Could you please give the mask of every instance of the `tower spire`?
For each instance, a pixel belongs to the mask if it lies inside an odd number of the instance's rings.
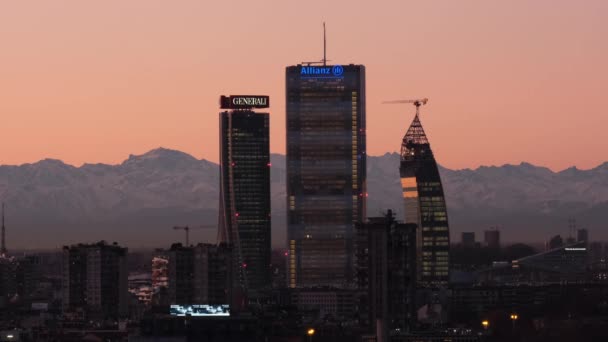
[[[404,150],[409,150],[409,147],[405,147],[411,144],[429,144],[428,140],[420,122],[419,116],[420,112],[419,111],[420,107],[428,102],[428,98],[423,98],[421,99],[400,100],[390,101],[385,101],[382,103],[389,104],[413,104],[416,108],[416,113],[414,119],[411,124],[403,139],[402,150],[402,158],[404,155]]]
[[[420,121],[419,113],[417,112],[410,126],[403,139],[404,143],[425,144],[429,143],[425,132]]]
[[[5,240],[5,204],[6,203],[2,202],[2,220],[1,235],[1,239],[0,254],[2,255],[6,255],[7,253],[6,245]]]
[[[326,56],[326,26],[324,21],[323,23],[323,38],[324,48],[323,54],[324,52],[323,59],[323,65],[325,66],[327,61]]]

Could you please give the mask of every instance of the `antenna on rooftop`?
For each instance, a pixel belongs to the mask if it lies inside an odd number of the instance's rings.
[[[301,64],[310,66],[311,65],[317,64],[321,64],[326,67],[328,61],[329,61],[326,57],[326,52],[327,48],[326,43],[326,26],[324,21],[323,23],[323,56],[322,60],[318,61],[308,62],[302,62]]]
[[[324,48],[323,61],[323,65],[325,66],[327,61],[326,56],[326,26],[324,21],[323,23],[323,36]]]

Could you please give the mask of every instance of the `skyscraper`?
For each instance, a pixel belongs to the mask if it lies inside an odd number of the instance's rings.
[[[588,230],[586,229],[578,229],[577,232],[577,242],[587,242],[589,241],[588,234]]]
[[[474,247],[475,245],[475,233],[473,232],[462,232],[461,235],[461,245],[464,247]]]
[[[232,110],[220,112],[220,194],[219,241],[231,244],[233,253],[234,266],[233,285],[245,290],[250,294],[270,287],[271,281],[270,269],[271,239],[270,172],[269,129],[269,114],[253,112],[252,108],[268,108],[269,98],[265,96],[246,96],[221,96],[221,108]]]
[[[397,329],[404,331],[413,327],[415,315],[416,255],[416,224],[406,224],[396,221],[391,210],[385,216],[368,218],[366,222],[359,223],[357,227],[357,281],[359,289],[364,291],[365,295],[359,303],[362,319],[361,323],[376,328],[376,335],[382,337],[377,340],[388,340],[388,332]]]
[[[563,237],[562,239],[561,235],[554,235],[546,244],[546,251],[562,247],[564,244]]]
[[[417,111],[415,117],[402,141],[400,169],[401,182],[405,206],[405,223],[417,223],[417,277],[418,285],[422,287],[434,287],[447,285],[449,278],[449,229],[446,204],[438,168],[429,142],[421,124],[418,113],[420,103],[416,103]]]
[[[288,287],[329,286],[346,287],[352,284],[354,266],[353,259],[353,241],[355,223],[365,220],[366,185],[365,96],[365,67],[361,65],[309,65],[294,65],[286,68],[287,185],[288,231]]]
[[[110,245],[102,241],[95,244],[79,244],[63,248],[63,304],[64,312],[76,309],[84,309],[91,318],[102,319],[106,317],[120,318],[126,315],[128,310],[127,259],[127,249],[114,244]]]
[[[230,249],[224,242],[218,245],[204,244],[184,247],[180,244],[174,244],[169,251],[169,260],[167,269],[169,294],[170,303],[183,305],[198,304],[229,304],[230,286],[230,279],[232,266]]]
[[[163,287],[165,288],[168,287],[168,257],[165,255],[155,255],[152,260],[152,287],[154,291],[156,291]]]
[[[486,247],[497,249],[500,248],[500,231],[497,229],[492,229],[490,230],[485,230],[484,233],[484,243]]]

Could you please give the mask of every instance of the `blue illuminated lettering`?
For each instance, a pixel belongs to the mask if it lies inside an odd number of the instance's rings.
[[[342,66],[341,65],[337,65],[332,68],[332,72],[334,76],[340,76],[342,75],[344,71]]]
[[[336,65],[332,67],[320,66],[301,66],[301,76],[306,77],[343,77],[344,70],[341,65]]]

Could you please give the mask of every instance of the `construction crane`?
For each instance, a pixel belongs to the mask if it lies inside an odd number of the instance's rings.
[[[217,225],[202,225],[200,226],[193,227],[185,226],[174,226],[173,229],[176,230],[184,230],[185,232],[185,246],[189,246],[190,245],[189,240],[189,231],[193,229],[210,229],[217,228]]]
[[[419,113],[419,107],[426,104],[428,102],[428,98],[423,98],[421,99],[403,100],[385,101],[381,103],[386,104],[414,104],[416,107],[416,115],[420,114]]]

